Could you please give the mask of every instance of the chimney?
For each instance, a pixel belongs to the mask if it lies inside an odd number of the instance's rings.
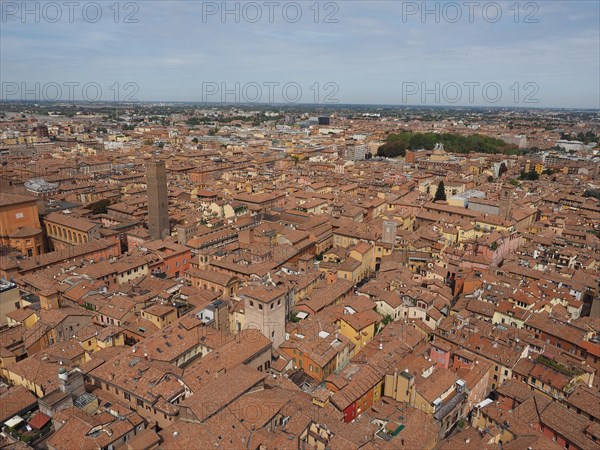
[[[62,392],[70,394],[75,397],[85,394],[85,390],[83,373],[78,370],[73,370],[70,374],[67,369],[61,365],[58,371],[59,388]]]
[[[66,392],[66,384],[68,380],[68,375],[67,370],[63,367],[61,366],[58,371],[59,385],[62,392]]]

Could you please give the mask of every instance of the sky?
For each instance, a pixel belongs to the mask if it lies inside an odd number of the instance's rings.
[[[600,2],[593,0],[484,1],[380,1],[376,0],[216,2],[190,1],[80,1],[72,5],[63,0],[34,2],[0,0],[0,100],[79,100],[295,103],[349,103],[372,104],[600,108]]]

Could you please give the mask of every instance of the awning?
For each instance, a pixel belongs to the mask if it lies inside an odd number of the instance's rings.
[[[6,427],[7,426],[13,428],[17,425],[24,421],[25,420],[21,417],[17,415],[5,422]]]
[[[474,407],[479,408],[483,408],[488,405],[494,402],[490,399],[485,399],[479,403]]]

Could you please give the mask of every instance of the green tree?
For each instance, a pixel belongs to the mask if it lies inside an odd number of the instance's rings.
[[[417,150],[423,148],[427,150],[432,150],[435,146],[439,139],[438,135],[431,133],[423,133],[425,134],[418,133],[413,136],[410,140],[410,144],[409,146],[411,150]]]
[[[441,180],[438,185],[435,195],[434,200],[434,202],[439,201],[446,201],[445,187],[444,184],[443,180]]]
[[[584,196],[587,197],[593,197],[599,200],[600,200],[600,189],[586,189],[584,193]]]
[[[507,143],[499,139],[480,135],[475,135],[465,136],[456,134],[448,133],[439,134],[435,133],[418,133],[403,131],[397,134],[389,134],[386,140],[386,142],[378,152],[378,156],[389,156],[385,154],[380,154],[393,149],[409,149],[414,150],[423,149],[430,150],[434,148],[436,143],[443,143],[446,151],[456,153],[470,153],[474,152],[485,153],[521,154],[517,146]]]
[[[519,178],[522,180],[530,180],[534,181],[539,179],[539,175],[535,170],[533,167],[529,172],[522,171]]]
[[[388,142],[378,148],[377,152],[377,156],[384,157],[389,157],[391,158],[399,156],[405,156],[406,152],[406,145],[404,142],[397,140],[390,140],[388,137]]]
[[[385,314],[383,317],[382,323],[384,326],[388,324],[393,322],[394,320],[392,316],[388,314]]]
[[[194,117],[187,120],[186,119],[186,124],[189,126],[196,126],[200,124],[200,119],[196,117]]]

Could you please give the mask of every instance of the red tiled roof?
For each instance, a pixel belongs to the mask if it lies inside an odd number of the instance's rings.
[[[52,418],[48,416],[39,411],[35,413],[28,423],[32,428],[39,430],[42,429],[50,420]]]

